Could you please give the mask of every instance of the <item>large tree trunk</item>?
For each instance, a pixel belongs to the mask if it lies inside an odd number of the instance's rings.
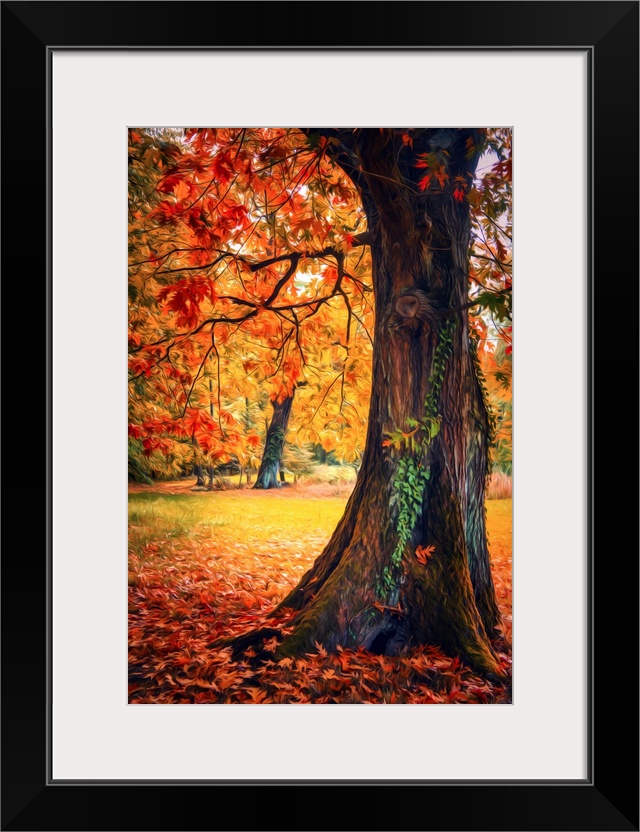
[[[290,414],[294,396],[292,394],[280,402],[276,400],[272,403],[273,409],[273,415],[266,436],[265,447],[260,467],[254,488],[259,489],[267,489],[280,487],[279,474],[282,456]]]
[[[369,222],[376,310],[371,399],[366,447],[356,485],[342,518],[323,554],[279,607],[298,610],[289,624],[295,627],[278,646],[277,656],[298,656],[320,643],[326,648],[361,646],[374,652],[396,654],[415,644],[430,643],[462,657],[474,668],[494,676],[503,676],[489,637],[499,617],[489,564],[484,514],[488,427],[487,417],[470,349],[467,317],[470,222],[468,203],[453,198],[454,183],[465,182],[468,189],[477,160],[479,136],[475,130],[424,130],[411,154],[391,130],[357,130],[352,151],[365,173],[366,189],[362,198]],[[446,152],[448,180],[421,193],[417,185],[416,153]],[[440,418],[440,431],[417,447],[397,446],[398,430],[407,433],[429,413],[429,394]],[[417,517],[406,517],[407,488],[419,502]]]

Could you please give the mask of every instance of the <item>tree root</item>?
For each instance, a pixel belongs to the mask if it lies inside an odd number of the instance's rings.
[[[265,627],[257,630],[249,631],[248,633],[238,636],[219,639],[209,644],[207,648],[215,648],[232,647],[232,660],[236,660],[249,648],[260,644],[260,649],[259,653],[268,654],[275,652],[266,649],[263,644],[264,639],[275,637],[282,641],[283,635],[281,630],[275,628]]]

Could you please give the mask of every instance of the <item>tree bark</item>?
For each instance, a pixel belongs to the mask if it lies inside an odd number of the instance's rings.
[[[200,461],[199,443],[194,434],[191,439],[193,450],[194,448],[194,462],[192,471],[192,475],[196,477],[197,482],[195,487],[204,487],[205,485],[203,466]]]
[[[376,309],[371,399],[366,446],[356,485],[330,542],[312,567],[276,610],[291,608],[297,612],[286,624],[295,628],[278,645],[277,656],[296,656],[313,649],[316,642],[331,650],[337,647],[362,647],[378,653],[397,654],[421,642],[438,645],[491,677],[503,676],[489,636],[499,617],[490,570],[484,515],[488,422],[469,342],[467,314],[470,223],[468,202],[453,197],[454,183],[470,186],[477,161],[478,131],[445,129],[417,131],[411,152],[391,130],[370,130],[353,133],[349,159],[356,157],[363,172],[358,180],[368,220]],[[428,448],[397,448],[388,437],[406,430],[425,416],[425,402],[434,390],[440,425]],[[402,491],[408,465],[429,478],[419,495],[418,515],[400,546]],[[416,167],[417,154],[436,154],[446,161],[447,180],[421,192],[417,181],[424,171]],[[425,566],[416,555],[418,545],[430,554]],[[444,361],[442,343],[452,339]],[[436,385],[439,363],[441,381]]]
[[[471,355],[469,374],[471,380],[469,392],[470,398],[470,417],[468,423],[467,446],[467,512],[466,525],[467,549],[470,573],[477,607],[487,632],[492,633],[502,619],[497,602],[491,569],[486,527],[485,491],[489,472],[488,438],[490,434],[489,415],[487,411],[481,386],[476,363]]]
[[[195,476],[197,481],[196,483],[196,487],[205,487],[205,483],[202,464],[196,463],[193,467],[193,476]]]
[[[280,487],[279,474],[283,450],[294,396],[288,396],[281,402],[276,401],[272,402],[273,410],[273,415],[266,434],[265,447],[260,467],[254,488],[259,489],[267,489]]]

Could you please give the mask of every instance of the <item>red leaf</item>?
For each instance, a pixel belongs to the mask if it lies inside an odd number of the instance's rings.
[[[418,181],[418,185],[421,190],[425,191],[430,185],[432,174],[428,173]]]
[[[419,546],[416,549],[415,554],[417,559],[421,564],[426,566],[429,560],[435,551],[435,545],[430,545],[425,547]]]
[[[179,327],[186,326],[192,328],[197,325],[200,313],[200,305],[207,299],[214,304],[217,297],[212,279],[204,275],[195,275],[180,279],[174,284],[164,288],[158,293],[158,301],[167,303],[169,309],[177,314],[177,323]]]
[[[165,177],[157,186],[156,189],[158,192],[167,193],[167,194],[172,193],[177,185],[182,181],[180,177],[175,175]]]

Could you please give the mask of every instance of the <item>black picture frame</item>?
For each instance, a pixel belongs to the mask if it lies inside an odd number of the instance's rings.
[[[636,513],[623,486],[637,435],[635,398],[626,392],[637,377],[638,252],[638,2],[336,2],[336,27],[326,25],[331,3],[229,2],[2,2],[3,206],[6,356],[14,361],[14,327],[30,326],[30,346],[41,378],[47,377],[47,411],[40,405],[28,441],[47,446],[46,523],[38,536],[29,523],[28,542],[6,522],[3,574],[2,830],[329,829],[551,830],[638,830],[638,676],[637,599],[638,573]],[[178,48],[418,49],[583,49],[589,52],[591,82],[589,324],[589,469],[590,717],[588,778],[584,781],[483,781],[443,781],[193,782],[58,782],[50,780],[50,657],[49,596],[51,492],[50,172],[48,166],[51,104],[50,61],[53,49]],[[548,667],[540,668],[541,694],[547,682],[561,696],[561,632]],[[28,291],[28,324],[24,324],[19,298]],[[295,754],[314,754],[311,738]],[[15,401],[15,376],[9,373],[10,401]],[[30,289],[17,279],[28,268]],[[27,432],[28,414],[18,430]],[[565,184],[557,182],[558,199]]]

